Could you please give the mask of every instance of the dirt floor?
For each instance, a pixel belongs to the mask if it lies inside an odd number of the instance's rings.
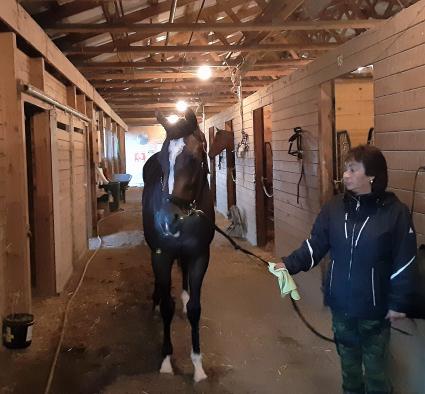
[[[226,239],[216,233],[212,247],[210,265],[203,285],[201,327],[200,332],[204,366],[208,379],[196,384],[192,381],[193,368],[190,358],[190,326],[182,311],[180,300],[181,282],[178,270],[174,271],[173,291],[177,304],[172,330],[174,348],[173,363],[175,375],[171,376],[159,374],[162,325],[160,317],[152,312],[151,295],[153,284],[149,251],[143,240],[140,209],[141,189],[130,189],[122,211],[105,219],[99,226],[102,239],[101,248],[90,264],[80,290],[74,299],[69,314],[64,338],[54,376],[51,393],[151,394],[156,393],[252,393],[325,394],[340,393],[339,363],[334,346],[316,337],[309,332],[294,312],[288,299],[280,299],[276,280],[261,263],[233,249]],[[76,270],[66,290],[61,296],[45,299],[34,299],[33,312],[36,320],[32,345],[24,350],[0,350],[0,393],[43,393],[59,337],[65,306],[82,272],[82,264]],[[318,279],[311,274],[297,277],[302,298],[298,304],[308,318],[323,334],[330,335],[329,313],[322,307]],[[273,257],[268,253],[241,241],[243,246],[266,258]],[[220,216],[217,223],[224,229],[227,220]],[[91,240],[91,247],[95,248],[100,241]]]

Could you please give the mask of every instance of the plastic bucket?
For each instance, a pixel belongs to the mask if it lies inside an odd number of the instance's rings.
[[[6,316],[3,320],[2,332],[3,340],[3,345],[8,348],[13,349],[27,348],[31,344],[32,340],[32,332],[34,321],[34,317],[32,314],[22,313],[14,314]]]

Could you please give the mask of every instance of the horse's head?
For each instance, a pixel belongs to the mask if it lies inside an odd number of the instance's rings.
[[[180,118],[176,123],[172,124],[160,113],[157,113],[157,120],[164,128],[166,132],[166,140],[161,151],[160,159],[163,175],[163,191],[178,199],[187,202],[192,202],[197,199],[201,189],[205,184],[208,167],[206,156],[206,142],[205,137],[199,128],[196,116],[192,110],[188,109],[185,114],[185,118]]]
[[[213,141],[208,152],[208,156],[212,159],[225,149],[229,149],[229,150],[234,148],[234,132],[230,131],[223,130],[216,127],[217,132],[216,133]]]

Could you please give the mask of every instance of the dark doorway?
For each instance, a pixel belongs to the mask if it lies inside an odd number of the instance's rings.
[[[254,110],[253,115],[254,139],[255,161],[256,197],[256,213],[257,235],[257,242],[258,246],[263,246],[274,241],[274,215],[273,192],[273,160],[272,145],[271,106],[269,105],[264,107]],[[271,245],[272,250],[274,245]]]
[[[215,158],[211,159],[210,157],[210,186],[211,192],[213,196],[214,203],[216,206],[216,165]],[[213,142],[215,134],[215,130],[214,126],[213,126],[209,128],[209,146],[211,146]]]
[[[28,204],[30,231],[30,256],[31,282],[34,295],[51,295],[56,293],[55,284],[55,254],[53,218],[53,201],[52,158],[51,145],[52,143],[50,113],[26,102],[24,106],[25,114],[25,123],[28,191]]]
[[[226,149],[227,176],[227,199],[228,211],[232,205],[236,205],[236,181],[235,158],[235,149],[234,144],[230,149]],[[233,133],[233,124],[232,120],[225,121],[225,130]]]

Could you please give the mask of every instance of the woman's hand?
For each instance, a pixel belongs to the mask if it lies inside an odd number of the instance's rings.
[[[281,268],[286,268],[285,264],[281,261],[277,263],[276,262],[276,266],[275,264],[274,270],[283,269]]]
[[[406,314],[404,313],[391,310],[389,310],[385,318],[388,319],[393,323],[406,317]]]

